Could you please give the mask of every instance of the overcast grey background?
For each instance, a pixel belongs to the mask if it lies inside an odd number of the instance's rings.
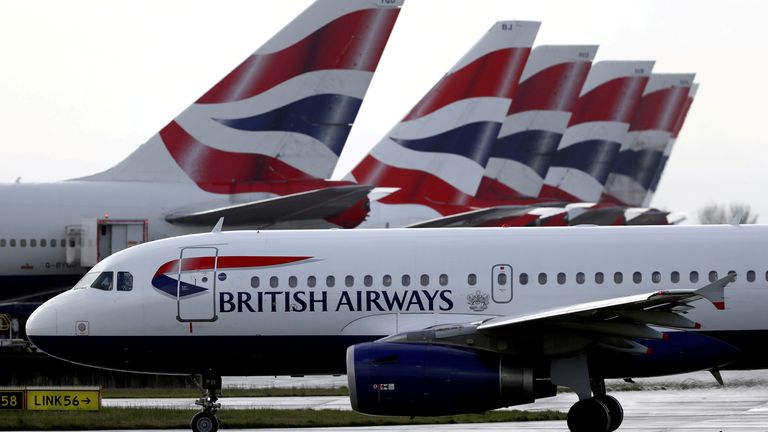
[[[306,0],[246,1],[133,0],[0,1],[0,182],[11,182],[20,176],[23,182],[53,181],[90,174],[107,168],[121,160],[189,105],[310,3]],[[496,20],[539,20],[543,23],[535,44],[600,44],[597,59],[656,59],[655,72],[696,72],[701,87],[652,205],[689,214],[694,222],[696,210],[707,202],[747,202],[768,221],[766,123],[766,56],[768,1],[701,2],[692,0],[620,1],[407,0],[334,176],[342,177]]]

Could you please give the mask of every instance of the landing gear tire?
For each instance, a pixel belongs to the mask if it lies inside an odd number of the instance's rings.
[[[567,418],[568,427],[571,432],[608,432],[611,421],[610,413],[608,408],[602,401],[593,398],[578,401],[573,405],[569,411]]]
[[[610,424],[608,430],[610,432],[617,430],[623,421],[624,414],[623,409],[621,405],[618,400],[613,397],[609,395],[600,395],[595,398],[604,404],[608,409],[610,417]]]
[[[191,423],[191,427],[193,432],[216,432],[219,427],[219,421],[217,417],[213,414],[205,412],[198,412],[193,418]]]

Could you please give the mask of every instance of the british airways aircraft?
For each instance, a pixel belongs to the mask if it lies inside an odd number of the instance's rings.
[[[403,0],[317,0],[223,79],[123,161],[102,173],[67,181],[45,184],[0,184],[0,301],[35,293],[41,289],[70,286],[96,262],[114,252],[148,240],[208,230],[223,215],[232,227],[355,227],[366,217],[370,187],[343,181],[329,181],[400,10]]]
[[[616,431],[624,417],[620,402],[606,394],[604,379],[663,375],[703,370],[768,368],[763,344],[768,332],[768,268],[762,254],[768,244],[768,226],[688,226],[252,231],[220,232],[220,224],[214,232],[155,241],[118,252],[96,265],[74,288],[46,302],[31,315],[26,328],[30,340],[43,352],[74,363],[122,371],[202,376],[202,411],[193,418],[192,430],[209,432],[217,429],[216,411],[222,375],[347,374],[353,409],[376,415],[426,416],[485,411],[555,395],[557,386],[571,387],[580,397],[567,414],[571,431]]]

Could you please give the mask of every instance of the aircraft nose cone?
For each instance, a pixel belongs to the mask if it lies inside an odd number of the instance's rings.
[[[28,338],[39,350],[46,351],[44,344],[40,344],[46,336],[56,336],[58,332],[58,309],[52,299],[39,307],[34,311],[28,319],[26,325],[26,332]]]

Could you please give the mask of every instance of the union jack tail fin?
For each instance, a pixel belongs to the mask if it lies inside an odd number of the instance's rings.
[[[567,126],[580,91],[585,81],[598,47],[594,46],[554,45],[543,45],[533,49],[523,72],[518,90],[513,100],[493,149],[477,194],[477,199],[492,200],[506,200],[524,197],[537,197],[541,188],[552,157]]]
[[[652,74],[632,120],[629,132],[625,137],[611,172],[608,177],[601,201],[626,206],[641,206],[650,190],[654,176],[661,163],[663,154],[672,136],[677,123],[685,107],[691,85],[693,84],[694,74]]]
[[[642,203],[643,207],[648,207],[661,179],[662,174],[676,142],[695,97],[699,87],[699,83],[694,83],[690,88],[686,102],[678,117],[671,137],[668,142],[661,159],[653,176],[650,187]]]
[[[616,155],[627,132],[633,115],[650,75],[654,63],[649,61],[602,61],[594,64],[588,76],[570,120],[547,174],[540,194],[541,198],[552,198],[570,202],[588,201],[593,202],[599,199]]]
[[[371,151],[352,171],[349,176],[359,183],[383,187],[394,187],[400,189],[380,200],[383,204],[420,204],[433,208],[439,204],[457,205],[468,202],[476,192],[492,148],[511,100],[517,89],[518,83],[540,23],[520,21],[497,22],[491,29],[421,100]]]
[[[126,159],[111,169],[87,178],[91,180],[174,182],[192,183],[209,192],[226,194],[259,191],[259,185],[273,181],[322,179],[330,177],[339,157],[404,0],[373,1],[369,0],[317,0],[224,78]]]

